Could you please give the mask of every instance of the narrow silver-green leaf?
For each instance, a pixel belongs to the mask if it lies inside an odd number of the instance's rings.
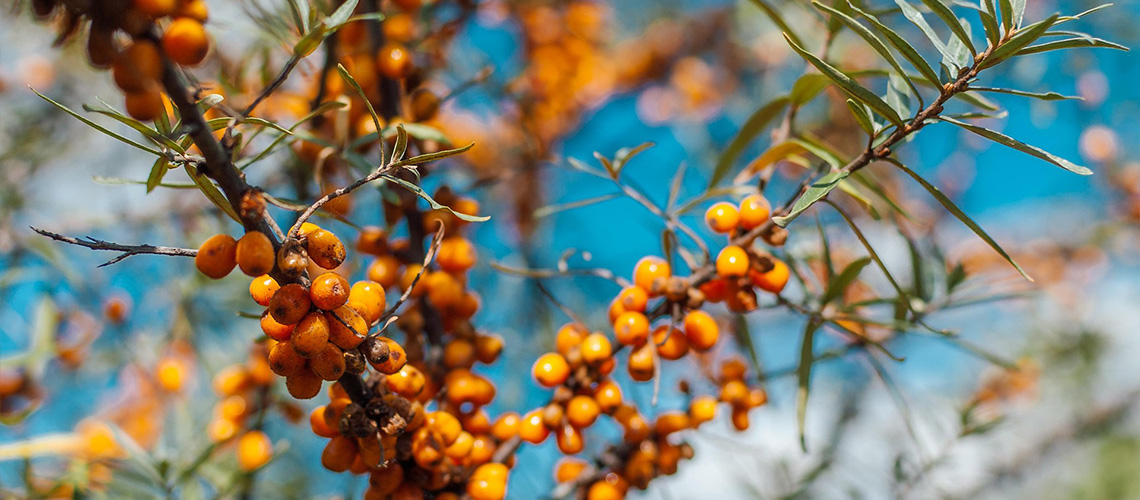
[[[34,89],[31,90],[42,99],[50,103],[74,117],[89,126],[102,133],[134,147],[139,149],[156,155],[161,156],[162,152],[134,141],[114,132],[83,116],[63,105],[45,96]]]
[[[929,84],[936,87],[941,91],[941,84],[938,75],[930,65],[917,51],[912,45],[894,31],[880,21],[873,15],[854,6],[849,2],[852,10],[872,23],[876,29],[886,37],[888,42],[898,50],[903,56],[923,77]]]
[[[950,54],[946,45],[925,19],[921,12],[915,7],[905,0],[895,0],[895,2],[900,8],[907,19],[921,30],[935,47],[939,53],[948,58],[952,58],[952,54]]]
[[[833,279],[829,281],[827,289],[820,300],[822,304],[827,304],[840,297],[855,280],[866,266],[872,263],[872,259],[868,257],[862,257],[850,263]]]
[[[1010,264],[1028,281],[1034,281],[993,238],[988,235],[981,227],[966,214],[951,200],[936,187],[908,167],[896,160],[890,158],[886,160],[893,164],[921,185],[945,208],[971,230]]]
[[[850,173],[845,170],[830,172],[811,184],[807,190],[798,198],[797,198],[788,214],[784,216],[772,217],[775,224],[781,227],[785,227],[802,213],[814,204],[825,197],[843,181]]]
[[[977,54],[977,50],[973,43],[968,29],[962,26],[958,19],[951,10],[951,9],[941,2],[941,0],[921,0],[925,5],[947,25],[960,42],[964,44],[974,56]]]
[[[998,0],[998,5],[1000,12],[1002,25],[1006,33],[1011,31],[1014,26],[1014,19],[1013,8],[1010,0]]]
[[[1071,172],[1081,175],[1092,175],[1092,171],[1085,167],[1077,165],[1063,158],[1058,157],[1039,148],[1021,142],[998,132],[972,124],[941,116],[939,120],[956,125],[988,139],[1046,161]]]
[[[1048,101],[1071,100],[1081,100],[1082,98],[1078,96],[1068,96],[1053,92],[1044,92],[1040,93],[1011,89],[984,87],[970,87],[971,90],[979,92],[989,92],[1006,94],[1033,98]]]
[[[766,128],[768,124],[778,116],[788,104],[789,100],[787,96],[781,96],[759,108],[749,117],[735,137],[727,145],[719,158],[710,178],[709,187],[715,186],[727,176],[733,164],[750,143]]]
[[[797,397],[797,426],[802,450],[807,452],[805,432],[805,427],[807,404],[810,393],[810,386],[812,366],[814,362],[814,334],[821,324],[817,318],[813,316],[807,323],[801,342],[800,356],[796,371],[798,384]]]
[[[211,180],[204,175],[198,172],[196,168],[188,164],[183,165],[187,173],[197,186],[202,193],[216,206],[220,209],[236,222],[241,224],[242,222],[239,216],[222,192],[213,184]]]
[[[785,39],[797,53],[830,79],[842,90],[857,101],[867,104],[876,112],[892,123],[900,127],[904,124],[902,118],[876,94],[856,82],[845,74],[801,47],[785,35]]]
[[[471,222],[482,222],[491,219],[487,216],[470,215],[454,211],[451,207],[441,204],[435,200],[419,186],[402,178],[390,175],[384,175],[383,178],[400,186],[407,189],[428,202],[432,209],[442,209],[446,210],[460,219]]]
[[[790,27],[788,23],[783,19],[782,14],[765,0],[751,0],[753,4],[762,10],[769,18],[775,24],[779,27],[784,34],[792,39],[798,44],[802,45],[801,40]]]
[[[874,135],[874,128],[873,121],[865,105],[856,102],[852,99],[847,99],[846,102],[847,106],[851,112],[860,128],[869,135]]]
[[[146,190],[148,193],[152,191],[161,184],[162,179],[169,169],[168,167],[169,163],[165,157],[159,157],[153,165],[147,180],[146,183]]]
[[[890,50],[874,33],[850,16],[843,12],[830,6],[823,4],[818,1],[813,1],[813,5],[820,9],[824,10],[831,14],[833,18],[837,18],[868,43],[876,52],[880,54],[888,64],[906,80],[906,82],[917,95],[917,89],[907,76],[905,71],[901,66]]]
[[[993,0],[981,0],[982,4],[984,8],[979,10],[979,15],[987,38],[991,46],[996,46],[1001,38],[1001,32],[997,21],[997,17],[993,3]]]
[[[987,67],[991,67],[1012,56],[1041,37],[1046,31],[1050,27],[1054,24],[1059,15],[1055,14],[1048,18],[1018,31],[1007,41],[998,46],[983,63],[983,68]]]
[[[1026,47],[1013,54],[1015,56],[1021,56],[1056,50],[1074,48],[1106,48],[1118,50],[1129,51],[1128,47],[1113,42],[1098,38],[1088,38],[1079,37],[1052,41]]]

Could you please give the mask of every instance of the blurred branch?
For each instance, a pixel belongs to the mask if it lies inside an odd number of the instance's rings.
[[[34,231],[54,240],[95,250],[123,252],[120,255],[102,264],[98,267],[105,267],[119,262],[131,256],[146,254],[195,257],[199,250],[164,246],[156,246],[147,244],[137,245],[126,245],[105,241],[88,236],[84,239],[80,239],[63,235],[35,227],[30,227]]]

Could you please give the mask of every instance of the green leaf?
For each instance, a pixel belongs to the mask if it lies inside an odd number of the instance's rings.
[[[815,359],[814,354],[814,334],[821,324],[817,317],[812,316],[806,325],[802,339],[799,362],[796,369],[798,383],[797,400],[797,426],[802,450],[807,452],[805,433],[805,428],[807,404],[810,393],[810,383],[812,367]]]
[[[764,12],[780,29],[786,36],[791,38],[797,45],[802,45],[802,41],[790,27],[788,23],[783,18],[780,12],[764,0],[750,0],[754,4]]]
[[[982,63],[983,68],[991,67],[1007,59],[1038,39],[1056,22],[1058,15],[1054,14],[1048,18],[1018,31],[1007,41],[999,45]]]
[[[970,90],[981,92],[992,92],[1034,98],[1047,101],[1070,100],[1083,100],[1078,96],[1068,96],[1053,92],[1048,92],[1040,93],[1011,89],[984,87],[970,87]]]
[[[941,84],[938,75],[929,64],[917,51],[911,44],[876,18],[875,16],[856,7],[849,2],[853,11],[869,21],[886,37],[888,42],[898,50],[903,56],[923,77],[927,83],[941,92]]]
[[[1026,5],[1026,0],[1011,0],[1011,9],[1013,21],[1012,22],[1014,26],[1020,26],[1022,22]]]
[[[997,21],[997,17],[994,6],[993,0],[981,0],[982,4],[984,8],[979,10],[979,17],[983,25],[984,31],[991,46],[996,46],[1001,39],[1002,35]]]
[[[893,164],[921,185],[934,197],[938,200],[940,204],[969,228],[981,239],[999,254],[1021,274],[1027,281],[1034,281],[993,238],[988,235],[983,229],[937,188],[902,163],[892,158],[885,159]]]
[[[1092,175],[1092,171],[1086,167],[1080,166],[1036,147],[1025,144],[1001,133],[978,126],[946,117],[939,117],[941,121],[953,124],[998,143],[1046,161],[1064,169],[1080,175]]]
[[[1074,48],[1106,48],[1118,50],[1129,51],[1128,47],[1113,42],[1098,38],[1090,38],[1079,37],[1052,41],[1026,47],[1013,54],[1015,56],[1021,56],[1056,50]]]
[[[144,145],[127,138],[108,129],[81,115],[65,106],[45,96],[34,89],[31,89],[36,95],[79,120],[89,126],[102,133],[134,147],[158,156],[163,155],[160,151]]]
[[[397,124],[396,129],[396,139],[393,147],[391,161],[394,162],[398,162],[402,161],[407,150],[408,140],[408,136],[406,131],[402,126],[402,124]]]
[[[412,192],[428,202],[432,209],[442,209],[446,210],[460,219],[471,222],[482,222],[491,219],[487,216],[470,215],[457,212],[445,205],[439,203],[424,191],[420,186],[398,177],[390,175],[384,175],[383,178],[389,181],[399,185]]]
[[[775,224],[781,227],[785,227],[803,212],[821,199],[825,197],[845,179],[849,174],[847,170],[831,171],[811,184],[807,190],[794,202],[792,208],[786,216],[782,216],[772,217]]]
[[[959,71],[970,66],[974,60],[971,49],[963,44],[958,38],[952,38],[947,45],[947,50],[953,58],[944,58],[943,63],[946,68],[953,68]],[[958,26],[966,31],[970,31],[970,26],[964,18]],[[958,71],[948,74],[948,79],[953,80],[958,75]],[[933,2],[939,0],[929,0]]]
[[[612,193],[576,201],[559,204],[545,206],[535,210],[532,216],[537,219],[543,218],[557,213],[611,200],[621,197],[623,193]]]
[[[615,154],[613,161],[615,175],[620,177],[622,171],[631,159],[639,153],[655,145],[653,142],[646,142],[632,148],[620,148]]]
[[[1070,21],[1076,20],[1088,15],[1096,12],[1110,7],[1115,4],[1110,3],[1106,3],[1101,5],[1094,7],[1075,15],[1069,16],[1062,16],[1056,24],[1061,24]]]
[[[709,185],[710,189],[715,186],[727,176],[734,162],[755,137],[759,135],[773,119],[781,113],[789,102],[788,96],[781,96],[759,108],[751,115],[734,138],[728,144],[718,160],[710,179]]]
[[[153,165],[147,180],[146,183],[146,189],[148,193],[152,191],[161,184],[162,179],[170,168],[168,168],[169,162],[163,157],[159,157]]]
[[[872,262],[872,259],[868,257],[863,257],[848,264],[834,279],[829,282],[826,290],[821,299],[821,303],[825,305],[842,296],[843,292],[853,283],[864,268]]]
[[[894,124],[901,127],[903,123],[902,118],[879,97],[874,93],[859,84],[843,73],[802,48],[785,35],[785,39],[797,53],[829,78],[846,93],[857,101],[868,105],[876,112]]]
[[[874,50],[880,54],[889,65],[905,79],[907,84],[913,89],[916,94],[918,92],[913,83],[906,77],[906,73],[889,49],[874,33],[850,16],[839,10],[821,3],[817,1],[813,1],[813,5],[830,13],[833,18],[837,18],[867,42]]]
[[[471,143],[467,145],[459,148],[443,150],[431,153],[427,153],[404,159],[396,162],[392,166],[404,166],[419,165],[461,154],[471,149],[475,144]]]
[[[240,217],[222,192],[213,184],[211,180],[204,175],[198,172],[197,169],[189,164],[183,165],[187,173],[197,186],[200,191],[215,205],[235,221],[242,225]]]
[[[901,9],[905,17],[921,30],[941,54],[947,58],[953,58],[946,45],[925,19],[921,12],[911,4],[905,0],[895,0],[895,2]]]
[[[345,23],[350,18],[358,3],[358,0],[347,0],[336,9],[324,22],[330,27],[337,27]]]
[[[959,20],[949,8],[939,0],[922,0],[923,3],[948,26],[955,36],[970,52],[973,56],[977,54],[977,50],[972,41],[968,27],[962,25]]]
[[[353,77],[342,64],[338,63],[337,68],[338,72],[343,79],[352,86],[358,95],[364,102],[377,131],[383,130],[380,120],[374,108],[363,90]],[[387,162],[385,158],[381,158],[381,162]]]
[[[866,106],[849,98],[846,101],[847,106],[855,118],[856,122],[863,131],[869,135],[874,135],[874,123]]]
[[[114,186],[117,185],[147,185],[147,181],[135,180],[116,177],[96,176],[92,176],[92,180],[98,184]],[[160,187],[176,189],[197,189],[197,185],[192,183],[180,183],[176,184],[168,183],[160,183],[156,186]]]
[[[88,112],[92,112],[108,116],[118,121],[139,132],[146,137],[169,149],[176,151],[179,153],[185,153],[185,150],[180,145],[170,138],[160,133],[143,123],[125,115],[115,109],[101,100],[100,101],[107,109],[102,109],[84,104],[83,109]]]
[[[1002,26],[1007,34],[1009,32],[1015,27],[1013,9],[1010,0],[998,0],[998,6],[1000,11]]]

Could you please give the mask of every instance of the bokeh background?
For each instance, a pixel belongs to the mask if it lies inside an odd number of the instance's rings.
[[[999,95],[1010,117],[987,125],[1090,167],[1097,175],[1081,178],[945,125],[929,126],[901,153],[914,168],[943,188],[1023,263],[1038,282],[1029,286],[1004,268],[986,276],[978,285],[1013,298],[940,313],[932,322],[1009,359],[1025,359],[1036,368],[1029,390],[985,409],[997,425],[975,435],[959,437],[962,407],[998,373],[991,364],[948,342],[922,335],[895,340],[893,351],[907,360],[887,365],[883,377],[860,355],[821,363],[815,374],[806,453],[800,450],[795,426],[795,377],[772,378],[770,405],[753,413],[753,429],[739,436],[722,420],[692,435],[697,457],[641,495],[648,498],[700,498],[715,490],[718,498],[1140,498],[1140,337],[1140,160],[1140,60],[1134,52],[1084,49],[1023,57],[984,76],[987,85],[1081,96],[1083,101],[1046,102]],[[0,426],[0,445],[73,429],[82,419],[130,397],[138,376],[122,366],[152,367],[173,335],[190,337],[198,351],[194,385],[188,394],[168,402],[156,427],[167,429],[153,453],[173,457],[200,436],[210,415],[210,374],[242,359],[259,332],[256,322],[233,313],[256,311],[241,277],[206,283],[187,260],[144,256],[99,269],[107,255],[47,242],[27,227],[121,241],[192,246],[225,225],[192,190],[146,190],[110,179],[144,179],[151,163],[144,154],[88,129],[32,94],[30,86],[72,107],[117,96],[111,80],[87,67],[77,46],[50,49],[53,33],[26,14],[4,10],[0,25],[0,358],[29,351],[45,328],[65,338],[99,331],[83,363],[74,368],[54,358],[43,367],[43,404],[21,424]],[[660,253],[661,222],[631,200],[619,199],[538,219],[532,230],[520,230],[518,197],[532,196],[538,207],[612,193],[613,188],[565,166],[568,156],[592,163],[595,150],[609,156],[620,148],[655,142],[629,165],[628,176],[655,200],[665,200],[673,172],[684,163],[686,196],[699,195],[721,150],[760,102],[786,91],[804,67],[769,20],[751,2],[693,1],[604,2],[607,55],[569,69],[589,87],[578,114],[561,125],[539,173],[540,189],[484,169],[446,169],[440,177],[475,194],[493,221],[473,229],[481,260],[470,281],[485,300],[475,324],[508,340],[507,357],[483,371],[500,386],[491,414],[543,404],[547,395],[525,376],[534,357],[550,347],[554,331],[566,319],[530,281],[497,271],[489,263],[549,269],[568,248],[581,252],[570,263],[628,274],[639,257]],[[446,104],[444,130],[474,140],[489,164],[501,161],[515,138],[494,132],[506,115],[499,87],[526,69],[522,31],[502,2],[486,1],[460,31],[441,85],[454,86],[489,65],[493,76]],[[284,452],[260,477],[260,495],[304,498],[359,494],[367,481],[328,473],[316,461],[323,441],[276,415],[266,430]],[[777,372],[795,365],[803,318],[773,309],[749,316],[748,330],[764,367]],[[607,302],[617,288],[605,280],[581,277],[545,282],[552,294],[601,329]],[[535,498],[551,490],[556,447],[551,443],[524,447],[510,485],[510,498]],[[1134,47],[1140,39],[1140,3],[1128,1],[1073,23],[1071,28]],[[912,209],[938,228],[932,235],[948,253],[966,258],[987,252],[976,237],[911,187]],[[239,53],[256,30],[242,2],[208,2],[213,10],[209,29],[224,51]],[[618,86],[615,75],[638,64],[636,45],[681,43],[693,53],[636,85]],[[906,243],[887,226],[869,222],[867,231],[897,274],[907,275]],[[831,60],[854,66],[873,64],[873,52],[847,34],[835,47]],[[1095,3],[1065,0],[1029,2],[1026,18],[1083,11]],[[794,223],[789,248],[809,251],[819,245],[813,220],[806,217]],[[373,192],[355,199],[354,220],[363,224],[383,221]],[[20,485],[25,463],[0,461],[0,485]],[[103,320],[105,303],[122,300],[130,307],[128,319],[119,325]],[[798,3],[781,8],[794,27],[815,23],[812,12]],[[834,119],[826,105],[806,108],[802,123],[824,126]],[[248,173],[254,183],[289,189],[267,165]],[[836,244],[862,251],[843,227],[825,223]],[[35,460],[33,471],[49,476],[63,465],[51,457]],[[666,390],[659,409],[678,407],[682,401]],[[651,389],[644,386],[629,392],[648,405]],[[51,310],[68,311],[66,322],[50,325]],[[767,145],[763,135],[743,156],[756,155]],[[667,369],[662,387],[672,387],[678,375]],[[328,222],[334,230],[354,234],[350,227]],[[606,439],[598,437],[587,449],[599,450]],[[611,426],[598,435],[617,436]]]

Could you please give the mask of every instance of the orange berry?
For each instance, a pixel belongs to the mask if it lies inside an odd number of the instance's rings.
[[[180,392],[184,385],[187,374],[187,367],[184,362],[176,358],[168,357],[161,360],[156,367],[156,372],[157,378],[162,389],[168,392]]]
[[[491,364],[497,359],[503,350],[504,344],[502,337],[498,335],[476,335],[475,341],[476,356],[479,362],[486,364]]]
[[[554,475],[556,482],[561,483],[565,483],[573,480],[579,477],[590,465],[583,460],[570,457],[564,457],[556,463]]]
[[[735,380],[743,380],[747,371],[747,366],[743,360],[738,357],[733,357],[722,361],[720,368],[720,378],[722,381]]]
[[[339,430],[328,425],[324,417],[326,406],[317,406],[310,414],[309,421],[311,429],[315,434],[321,437],[330,438],[339,435]]]
[[[671,276],[671,270],[669,264],[663,259],[659,257],[648,256],[639,260],[635,267],[633,278],[634,284],[644,290],[651,296],[656,295],[654,285],[659,279],[662,284],[667,278]]]
[[[271,443],[268,437],[264,432],[255,430],[246,433],[238,440],[237,456],[239,467],[244,471],[249,472],[264,466],[272,457],[273,452]]]
[[[204,1],[205,0],[182,0],[181,5],[178,7],[176,15],[179,17],[187,17],[198,21],[201,23],[205,23],[208,18],[208,9]]]
[[[719,337],[719,327],[714,318],[706,312],[699,310],[695,310],[688,313],[685,317],[683,323],[684,332],[690,347],[698,351],[705,351],[713,347],[716,343]]]
[[[306,366],[291,375],[286,376],[286,386],[288,391],[294,398],[301,399],[310,399],[319,394],[323,381],[322,379]]]
[[[766,404],[767,400],[767,393],[761,388],[757,388],[750,390],[749,395],[748,406],[753,407],[757,407]]]
[[[306,359],[299,354],[295,350],[289,342],[279,342],[271,348],[268,357],[268,362],[271,370],[278,375],[283,376],[293,375],[305,367]]]
[[[569,323],[564,325],[558,330],[555,340],[555,345],[556,351],[564,355],[568,354],[571,349],[578,346],[589,333],[585,326],[577,323]]]
[[[774,267],[767,272],[762,273],[753,271],[749,275],[750,280],[754,286],[771,293],[778,294],[783,290],[787,283],[790,275],[790,269],[782,260],[773,259]]]
[[[656,364],[653,354],[653,346],[646,344],[632,350],[630,354],[627,368],[629,374],[634,381],[641,382],[649,381],[653,378]]]
[[[280,287],[276,280],[267,274],[254,278],[251,282],[249,288],[250,295],[256,303],[262,306],[268,306],[273,296]]]
[[[265,234],[257,231],[252,231],[247,233],[236,243],[236,260],[240,269],[248,276],[257,276],[264,275],[272,271],[275,263],[276,253],[270,240]]]
[[[396,285],[399,281],[401,275],[399,271],[400,265],[399,261],[393,255],[383,255],[376,258],[368,268],[367,275],[369,280],[379,284],[384,288],[389,288]]]
[[[247,388],[249,383],[249,378],[247,373],[243,366],[237,365],[233,365],[223,369],[216,374],[213,380],[213,390],[220,396],[228,396],[233,395]]]
[[[569,423],[574,426],[580,428],[588,427],[594,423],[600,414],[600,407],[597,401],[591,397],[583,395],[575,395],[566,405],[566,416]]]
[[[611,342],[605,335],[596,332],[587,336],[583,341],[581,345],[581,351],[583,360],[587,363],[592,364],[597,364],[611,358],[613,351]]]
[[[508,468],[504,465],[497,463],[488,463],[479,466],[472,474],[466,489],[468,496],[473,500],[502,500],[506,494]]]
[[[387,240],[388,234],[386,230],[382,228],[374,226],[367,226],[361,229],[356,244],[356,249],[361,252],[376,255],[381,255],[387,252],[388,248]]]
[[[311,301],[309,291],[299,284],[293,283],[281,287],[271,298],[268,310],[273,319],[284,325],[294,325],[307,316],[311,308]]]
[[[676,432],[690,428],[690,420],[687,413],[678,411],[671,411],[660,414],[657,418],[654,427],[656,432],[659,437],[663,437]]]
[[[176,0],[133,0],[133,6],[147,15],[153,18],[157,18],[169,16],[175,11],[176,5]]]
[[[328,342],[329,334],[328,322],[324,315],[318,312],[314,312],[309,314],[298,323],[291,337],[290,342],[297,353],[307,358],[314,356],[324,348]]]
[[[260,321],[261,330],[270,338],[279,341],[285,341],[290,338],[295,328],[295,325],[284,325],[278,322],[271,316],[268,310],[262,313]]]
[[[414,398],[422,392],[426,383],[426,378],[420,370],[410,365],[406,365],[398,372],[385,377],[388,389],[406,398]]]
[[[633,346],[639,346],[645,343],[648,337],[649,331],[649,323],[647,318],[643,313],[631,311],[622,314],[618,317],[613,326],[617,340],[623,344]]]
[[[613,412],[619,408],[622,403],[622,394],[619,386],[613,380],[606,380],[598,383],[594,391],[593,399],[598,403],[600,411],[608,414]]]
[[[477,255],[474,247],[470,241],[462,237],[454,236],[445,238],[440,244],[436,258],[436,261],[444,271],[455,274],[462,273],[468,270],[476,263]]]
[[[623,289],[615,299],[627,311],[644,312],[647,306],[648,300],[648,294],[645,289],[635,286],[631,286]]]
[[[507,412],[500,416],[494,423],[491,428],[491,435],[500,441],[505,441],[517,435],[521,420],[520,416],[516,413],[512,412]]]
[[[554,387],[559,385],[566,381],[569,376],[570,370],[569,366],[565,358],[561,355],[557,353],[548,353],[539,357],[533,366],[532,373],[536,381],[541,385],[548,387]]]
[[[580,452],[584,449],[584,439],[580,430],[570,425],[562,426],[556,437],[557,446],[562,453],[568,455],[576,454]]]
[[[749,425],[749,421],[748,410],[744,408],[734,408],[731,415],[732,425],[739,431],[743,431],[748,429]]]
[[[378,365],[373,365],[377,370],[384,374],[392,374],[398,372],[407,363],[407,354],[403,347],[395,341],[387,337],[377,337],[378,340],[385,342],[389,349],[389,356],[386,361]]]
[[[475,346],[471,341],[460,338],[448,341],[444,347],[442,360],[445,367],[450,369],[463,368],[469,368],[475,363]]]
[[[236,423],[230,420],[219,418],[215,418],[209,423],[207,430],[210,439],[214,442],[220,442],[227,441],[236,435],[238,428]]]
[[[718,202],[708,208],[705,214],[705,219],[706,223],[711,230],[717,233],[728,233],[736,229],[740,220],[740,214],[735,206],[727,202]]]
[[[740,380],[728,380],[721,388],[719,399],[736,407],[747,407],[750,400],[750,392],[746,384]]]
[[[527,413],[522,418],[518,425],[518,429],[517,433],[522,440],[534,444],[538,444],[544,441],[549,435],[549,430],[544,423],[541,408]]]
[[[749,258],[747,252],[742,248],[735,245],[730,245],[721,250],[716,259],[715,264],[717,275],[723,278],[729,278],[743,276],[748,272],[749,266]]]
[[[769,202],[761,195],[755,194],[747,197],[742,200],[739,207],[740,223],[744,230],[751,230],[767,222],[770,216],[771,207]]]
[[[346,257],[346,251],[344,245],[336,235],[324,229],[317,229],[310,232],[306,235],[306,247],[310,260],[323,269],[330,270],[337,268],[343,262]]]
[[[333,381],[338,380],[345,372],[346,364],[342,350],[332,343],[327,343],[309,359],[310,369],[324,380]]]
[[[162,39],[162,46],[167,55],[178,64],[186,66],[194,66],[200,63],[207,56],[209,49],[209,40],[202,23],[197,20],[189,18],[177,18],[167,26]]]
[[[412,287],[412,291],[409,296],[412,298],[417,298],[423,295],[427,288],[423,283],[430,274],[427,270],[421,274],[423,266],[419,264],[413,264],[405,267],[405,269],[399,280],[400,290],[405,291]],[[417,275],[420,275],[420,279],[417,281]]]
[[[353,439],[339,434],[331,439],[322,452],[321,457],[321,465],[332,472],[343,472],[348,470],[351,466],[358,454],[358,447],[356,441]]]
[[[145,92],[149,87],[153,87],[162,75],[162,58],[158,48],[154,43],[147,40],[138,40],[125,48],[112,66],[112,76],[117,86],[125,92],[136,93]]]
[[[379,283],[368,281],[360,281],[353,284],[349,292],[348,301],[348,306],[357,312],[365,321],[369,325],[375,324],[379,320],[386,308],[386,295],[383,287]]]
[[[313,279],[310,289],[310,298],[313,305],[320,309],[328,311],[336,309],[344,305],[348,301],[350,289],[348,281],[342,276],[334,272],[326,272]]]
[[[391,42],[381,47],[377,56],[377,65],[379,69],[386,77],[394,79],[402,79],[408,76],[413,69],[412,56],[408,49],[401,44]]]
[[[226,234],[219,234],[211,237],[201,244],[195,257],[195,265],[202,274],[214,279],[219,279],[229,274],[236,265],[236,241],[230,236]]]
[[[348,306],[343,306],[333,311],[327,311],[325,315],[329,328],[329,341],[341,348],[347,350],[353,349],[360,345],[365,339],[369,329],[365,321],[355,310]]]
[[[621,488],[603,480],[592,483],[587,492],[586,500],[621,500],[625,498],[625,493]]]
[[[703,395],[695,398],[690,402],[689,413],[691,424],[695,427],[705,422],[711,421],[715,417],[717,401],[713,396]]]
[[[630,416],[623,426],[624,429],[623,440],[627,443],[633,444],[642,442],[649,438],[652,431],[648,423],[642,415],[635,414]]]
[[[727,299],[731,293],[731,288],[729,282],[722,278],[714,278],[698,286],[700,291],[704,294],[706,302],[718,303]]]
[[[438,435],[446,447],[453,444],[462,431],[462,426],[458,419],[453,415],[445,411],[433,411],[426,415],[425,425]]]
[[[658,353],[661,358],[667,360],[676,360],[685,356],[689,350],[689,342],[683,332],[679,329],[671,329],[669,325],[662,325],[654,330],[653,336],[653,340],[657,345]]]

